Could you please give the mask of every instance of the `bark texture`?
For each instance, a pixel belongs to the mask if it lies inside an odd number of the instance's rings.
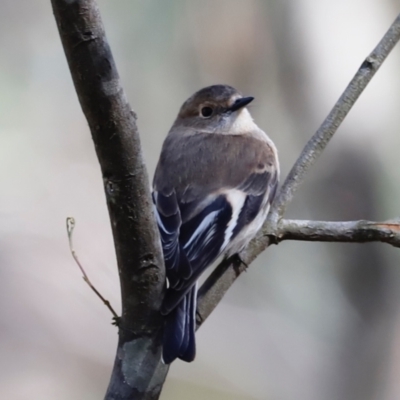
[[[109,46],[96,2],[92,0],[52,0],[53,9],[62,42],[80,104],[88,122],[101,168],[105,193],[111,222],[121,284],[122,314],[119,322],[119,338],[114,367],[106,399],[157,399],[168,369],[159,367],[163,321],[159,309],[162,300],[165,275],[158,231],[152,210],[148,176],[143,159],[136,119],[123,91],[113,57]]]

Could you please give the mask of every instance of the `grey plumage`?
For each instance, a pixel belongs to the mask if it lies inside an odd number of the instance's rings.
[[[196,93],[184,103],[164,143],[153,181],[155,210],[160,229],[169,286],[164,301],[162,312],[167,315],[164,343],[164,360],[169,363],[178,357],[191,362],[195,353],[194,330],[194,318],[196,289],[194,285],[201,273],[221,254],[231,255],[242,250],[261,227],[277,187],[279,176],[279,167],[276,148],[266,134],[258,128],[245,107],[253,98],[244,98],[233,88],[223,85],[214,85]]]

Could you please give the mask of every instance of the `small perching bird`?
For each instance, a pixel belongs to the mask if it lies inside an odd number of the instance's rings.
[[[163,248],[167,280],[167,288],[161,311],[166,317],[163,346],[163,360],[167,365],[177,358],[191,362],[195,356],[195,343],[197,280],[206,268],[222,255],[229,257],[240,252],[256,234],[263,224],[276,191],[279,178],[279,166],[276,147],[271,140],[254,122],[246,107],[254,97],[244,97],[235,89],[226,85],[214,85],[198,91],[183,104],[177,117],[165,140],[155,174],[153,185],[153,200]]]

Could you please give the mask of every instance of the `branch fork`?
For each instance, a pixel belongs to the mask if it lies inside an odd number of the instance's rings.
[[[55,17],[66,56],[81,105],[90,127],[105,184],[105,191],[113,233],[120,277],[122,298],[122,324],[128,328],[120,330],[117,353],[106,399],[139,399],[154,400],[159,398],[168,368],[160,362],[163,319],[159,312],[164,288],[165,274],[158,231],[152,209],[147,173],[143,160],[136,120],[123,92],[113,57],[106,38],[96,0],[51,0]],[[321,154],[360,95],[400,38],[400,14],[377,46],[363,63],[321,126],[306,145],[278,193],[263,229],[240,255],[243,263],[235,268],[231,260],[223,260],[204,283],[199,292],[198,311],[202,318],[197,322],[202,323],[216,306],[236,279],[254,259],[272,243],[287,240],[311,240],[356,242],[379,241],[400,247],[400,220],[381,222],[358,221],[342,222],[300,221],[282,219],[287,206],[310,168]],[[144,260],[151,260],[151,268],[140,268]]]

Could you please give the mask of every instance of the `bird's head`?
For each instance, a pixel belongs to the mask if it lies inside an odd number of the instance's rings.
[[[201,89],[184,102],[180,110],[177,118],[174,124],[175,128],[180,127],[191,128],[205,132],[214,133],[219,133],[240,134],[244,131],[251,128],[254,123],[246,107],[255,98],[251,97],[243,97],[240,92],[228,85],[214,85]]]

